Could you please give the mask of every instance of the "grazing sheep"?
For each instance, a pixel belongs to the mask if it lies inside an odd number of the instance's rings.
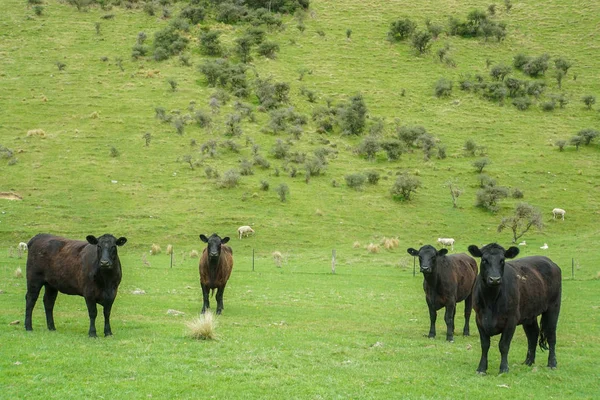
[[[548,249],[548,247],[547,243],[544,243],[544,245],[540,247],[540,248],[544,250]]]
[[[519,243],[519,246],[526,246],[526,241],[523,241]]]
[[[28,248],[26,243],[22,242],[21,241],[18,245],[18,247],[19,251],[23,252],[27,251]]]
[[[437,241],[443,246],[451,246],[452,251],[455,240],[453,238],[438,238]]]
[[[552,211],[553,215],[553,219],[556,219],[557,216],[562,217],[562,219],[563,221],[566,213],[567,212],[563,209],[559,208],[554,208]]]
[[[254,234],[256,232],[249,226],[240,226],[238,229],[239,239],[242,239],[242,237],[246,236],[246,237],[250,235],[250,234]]]

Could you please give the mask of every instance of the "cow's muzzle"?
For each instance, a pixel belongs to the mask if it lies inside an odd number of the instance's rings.
[[[420,270],[423,273],[431,273],[432,271],[431,267],[421,267]]]
[[[501,284],[501,277],[499,276],[497,277],[488,277],[487,282],[489,286],[497,286]]]
[[[108,269],[112,268],[113,263],[109,260],[101,260],[100,263],[100,267],[103,268],[108,268]]]

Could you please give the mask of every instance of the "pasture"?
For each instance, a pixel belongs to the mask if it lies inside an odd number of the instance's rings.
[[[151,47],[155,33],[169,25],[188,2],[164,1],[170,15],[148,15],[141,1],[122,2],[122,6],[77,8],[62,0],[29,1],[5,0],[0,18],[0,381],[0,398],[311,398],[593,398],[597,396],[600,312],[597,239],[600,235],[600,138],[578,148],[569,144],[561,152],[555,143],[585,129],[600,129],[600,105],[583,106],[583,96],[600,96],[599,2],[514,1],[510,12],[498,1],[495,19],[506,23],[508,33],[503,41],[441,35],[426,54],[418,55],[408,42],[391,44],[386,38],[392,20],[408,17],[423,29],[426,21],[444,25],[450,16],[464,19],[472,9],[488,9],[490,1],[423,1],[417,7],[404,1],[312,0],[306,14],[282,16],[284,29],[267,29],[266,36],[281,46],[275,60],[254,54],[246,74],[252,94],[239,100],[255,115],[240,122],[241,134],[228,135],[226,121],[241,109],[234,97],[211,109],[211,97],[218,94],[198,68],[212,58],[199,51],[199,38],[204,29],[220,31],[227,59],[238,62],[233,46],[248,27],[244,24],[227,25],[211,18],[185,31],[187,64],[177,57],[157,62],[149,55],[133,59],[131,50],[142,31]],[[541,211],[544,228],[526,232],[520,256],[547,255],[563,269],[563,297],[557,337],[558,370],[545,369],[547,353],[539,351],[535,367],[525,367],[526,338],[519,326],[509,352],[510,373],[498,376],[498,336],[492,338],[488,376],[475,375],[481,350],[473,314],[470,337],[464,339],[455,328],[455,343],[445,342],[443,317],[438,313],[436,340],[426,339],[429,322],[420,273],[412,277],[413,261],[405,249],[435,243],[438,238],[455,238],[453,254],[492,242],[510,246],[511,233],[496,229],[521,200]],[[33,311],[33,332],[25,332],[25,253],[20,259],[17,245],[42,232],[83,240],[87,234],[125,236],[129,242],[119,250],[124,275],[112,312],[113,337],[87,338],[88,314],[83,298],[59,295],[55,310],[56,332],[47,332],[41,298]],[[458,87],[462,78],[478,75],[490,83],[490,69],[497,64],[510,65],[518,53],[567,59],[573,64],[559,87],[553,66],[535,81],[546,89],[528,110],[518,110],[508,99],[500,104]],[[197,259],[189,254],[203,249],[198,234],[230,236],[236,264],[226,290],[215,341],[197,341],[186,337],[185,323],[198,315],[202,305]],[[366,136],[389,140],[404,126],[422,125],[447,155],[426,159],[418,146],[409,148],[395,161],[381,150],[370,160],[358,151]],[[272,115],[262,107],[255,93],[257,78],[290,84],[288,104],[307,119],[300,132],[269,132]],[[312,116],[321,108],[342,106],[360,92],[368,109],[363,135],[345,135],[338,126],[323,134]],[[480,178],[472,164],[480,157],[466,154],[464,146],[471,138],[490,161],[483,172],[513,193],[518,189],[524,196],[503,198],[495,213],[474,206]],[[268,168],[257,164],[233,187],[224,189],[216,178],[258,156],[270,162]],[[410,201],[400,201],[389,194],[393,182],[404,173],[422,181]],[[344,180],[348,174],[377,172],[380,181],[355,189]],[[320,174],[309,174],[300,160],[318,155],[326,154]],[[455,82],[450,96],[437,98],[433,88],[441,77]],[[544,112],[542,104],[561,94],[567,106]],[[279,138],[291,148],[287,159],[276,158],[273,150]],[[200,111],[211,114],[211,127],[201,127],[193,118]],[[462,189],[455,208],[446,183],[451,182]],[[237,228],[249,224],[256,234],[239,240]],[[286,201],[281,201],[276,190],[283,183],[290,189]],[[442,63],[437,54],[446,47],[453,63]],[[159,120],[157,108],[184,125]],[[396,238],[400,247],[385,249],[383,238]],[[566,209],[565,219],[553,219],[553,208]],[[337,253],[336,274],[331,274],[331,253]],[[168,244],[174,247],[174,266],[165,251]],[[281,267],[276,267],[272,253],[282,253]],[[462,326],[462,302],[454,324]],[[163,251],[151,256],[152,244],[160,245]],[[511,76],[526,80],[522,72],[512,69]],[[182,311],[184,316],[167,315],[168,310]]]

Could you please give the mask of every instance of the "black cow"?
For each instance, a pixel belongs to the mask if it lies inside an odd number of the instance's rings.
[[[127,240],[124,236],[118,239],[108,233],[98,238],[91,235],[86,237],[87,241],[72,240],[47,234],[38,234],[28,242],[27,272],[27,285],[25,327],[28,331],[32,331],[32,312],[42,287],[45,286],[44,304],[48,330],[55,330],[53,311],[58,292],[66,294],[84,296],[90,317],[89,337],[96,337],[95,321],[97,314],[96,302],[103,306],[104,316],[104,336],[112,335],[110,324],[110,314],[122,276],[121,264],[117,252],[117,247],[125,244]]]
[[[419,257],[420,269],[424,277],[423,285],[430,316],[430,328],[428,337],[432,338],[436,337],[435,323],[438,310],[445,306],[445,320],[447,327],[446,339],[451,342],[454,340],[454,322],[456,303],[465,300],[464,321],[463,336],[470,336],[469,323],[472,307],[472,292],[477,273],[477,264],[474,259],[465,254],[446,255],[449,250],[445,249],[438,250],[430,245],[425,245],[418,250],[411,248],[406,249],[409,254]]]
[[[535,362],[536,344],[539,334],[539,345],[542,350],[549,348],[548,367],[555,369],[557,364],[555,352],[556,331],[561,302],[561,269],[547,257],[541,256],[526,257],[505,263],[506,258],[513,258],[519,254],[518,247],[511,247],[507,250],[495,243],[479,248],[473,244],[467,249],[475,257],[481,257],[480,274],[477,279],[474,292],[474,305],[480,338],[482,353],[477,372],[485,375],[488,365],[488,353],[491,336],[501,334],[499,349],[501,354],[500,373],[508,372],[509,368],[507,358],[511,341],[517,325],[522,325],[528,340],[528,350],[524,364],[531,365]],[[541,314],[541,330],[538,325],[537,316]]]
[[[200,258],[199,267],[200,281],[203,294],[203,302],[202,313],[204,314],[206,309],[210,307],[209,300],[209,291],[217,289],[216,297],[217,303],[217,308],[216,313],[221,315],[223,308],[223,298],[224,290],[232,271],[233,265],[233,252],[231,248],[225,244],[231,239],[228,237],[220,238],[216,233],[207,238],[204,234],[200,234],[200,239],[207,245]]]

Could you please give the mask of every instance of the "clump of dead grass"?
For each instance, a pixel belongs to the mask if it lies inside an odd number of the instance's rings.
[[[217,319],[212,312],[208,311],[198,317],[186,322],[187,336],[197,340],[211,340],[216,339],[216,335]]]

